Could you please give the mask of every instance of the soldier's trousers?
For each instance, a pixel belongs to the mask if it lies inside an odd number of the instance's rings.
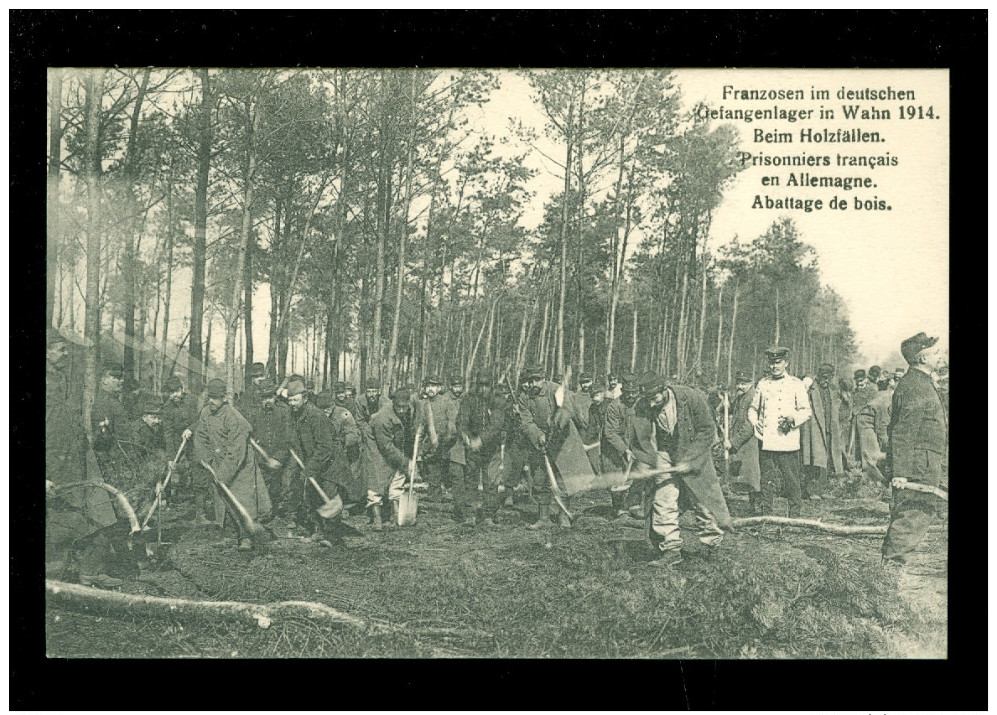
[[[421,475],[426,483],[433,488],[445,487],[449,489],[454,489],[456,485],[463,477],[464,465],[453,462],[447,458],[426,460],[421,462]]]
[[[903,561],[904,555],[912,552],[923,539],[936,513],[935,496],[907,490],[894,490],[891,505],[891,518],[882,548],[883,558]]]
[[[802,506],[802,500],[800,480],[800,471],[801,467],[799,450],[784,452],[761,449],[759,457],[762,487],[759,504],[764,514],[772,514],[775,498],[779,493],[786,498],[789,504],[789,517],[794,518],[799,516]]]
[[[828,469],[821,467],[808,465],[804,465],[802,469],[801,494],[805,498],[816,495],[821,495],[827,487]]]
[[[499,482],[501,476],[499,466],[501,461],[498,451],[487,464],[482,466],[472,465],[465,467],[462,477],[455,485],[454,494],[454,518],[461,519],[470,516],[478,509],[483,509],[489,516],[498,510],[501,504],[501,495],[498,490]]]

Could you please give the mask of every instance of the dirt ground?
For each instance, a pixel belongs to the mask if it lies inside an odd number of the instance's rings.
[[[641,658],[870,657],[945,658],[947,647],[947,530],[932,531],[898,582],[885,580],[879,562],[880,536],[832,536],[795,528],[742,529],[726,538],[719,555],[705,559],[692,531],[691,514],[682,515],[686,559],[672,570],[651,569],[641,521],[612,518],[608,494],[576,495],[571,508],[579,515],[572,529],[525,530],[537,507],[522,493],[494,527],[460,527],[453,521],[450,503],[422,499],[416,526],[372,532],[364,514],[344,519],[344,547],[331,549],[304,540],[305,530],[290,531],[283,521],[270,522],[267,553],[237,551],[235,541],[213,527],[190,527],[191,506],[175,502],[164,521],[164,545],[155,558],[146,558],[143,544],[119,558],[117,574],[127,577],[121,592],[176,598],[270,603],[293,600],[322,603],[383,627],[377,631],[315,624],[303,618],[288,618],[267,628],[206,618],[181,620],[115,612],[98,605],[84,610],[50,602],[46,611],[46,647],[50,657],[637,657]],[[805,503],[803,517],[839,524],[887,524],[888,506],[882,495],[857,498],[827,497]],[[733,495],[728,501],[734,518],[748,515],[747,499]]]

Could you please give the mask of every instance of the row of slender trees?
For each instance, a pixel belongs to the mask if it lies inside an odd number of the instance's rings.
[[[120,355],[126,373],[155,388],[166,373],[185,369],[194,391],[215,371],[238,392],[244,365],[260,359],[274,377],[299,370],[322,386],[338,379],[380,377],[385,384],[419,379],[434,371],[465,374],[483,365],[514,380],[525,361],[540,361],[552,375],[569,365],[594,373],[653,369],[687,378],[698,370],[727,378],[773,339],[791,345],[803,371],[824,360],[847,361],[855,349],[841,299],[820,283],[816,261],[791,221],[784,219],[750,242],[732,241],[714,255],[707,250],[711,218],[739,169],[736,132],[729,126],[713,127],[681,112],[677,87],[669,70],[527,70],[520,72],[545,120],[543,128],[512,121],[503,136],[484,135],[472,121],[506,75],[482,70],[331,69],[142,69],[51,70],[47,305],[50,324],[82,334],[88,342],[87,376],[91,395],[99,353]],[[562,189],[544,203],[540,227],[527,231],[522,220],[534,202],[529,154],[542,154]],[[254,300],[269,293],[268,349],[264,357],[254,343]],[[214,325],[224,326],[224,357],[219,367],[211,359]],[[176,334],[177,315],[183,315],[184,334]]]

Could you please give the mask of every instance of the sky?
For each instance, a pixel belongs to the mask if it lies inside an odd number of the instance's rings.
[[[871,168],[747,167],[728,188],[711,225],[709,246],[712,251],[737,235],[744,242],[761,235],[778,218],[786,214],[795,220],[803,241],[815,248],[823,281],[844,299],[859,348],[858,364],[881,362],[898,352],[900,341],[923,330],[946,340],[948,329],[948,132],[948,74],[946,70],[862,70],[680,69],[675,73],[686,110],[703,101],[713,109],[767,109],[776,105],[786,109],[813,109],[814,120],[794,122],[726,120],[740,130],[743,152],[780,156],[789,154],[828,155],[835,164],[837,154],[882,156],[888,153],[899,160],[897,166]],[[519,75],[502,72],[502,85],[475,120],[484,132],[505,134],[511,116],[537,128],[543,125],[543,114],[531,99],[529,86]],[[531,228],[540,223],[544,200],[561,188],[560,169],[534,150],[527,162],[540,171],[531,188],[538,193],[522,223]],[[799,132],[803,127],[834,130],[856,127],[881,133],[881,143],[800,143]],[[787,175],[806,171],[813,175],[869,177],[875,186],[853,190],[786,187]],[[751,209],[756,196],[776,198],[788,196],[824,200],[824,209],[813,212]],[[885,89],[914,90],[914,101],[848,101],[835,97],[839,90]],[[726,100],[722,94],[727,84],[734,90],[804,89],[804,101],[735,100],[730,89]],[[871,120],[845,119],[841,105],[890,109],[890,119]],[[899,106],[932,107],[936,119],[899,119]],[[765,134],[790,132],[793,143],[754,142],[758,128]],[[892,210],[855,210],[855,197],[886,203]],[[538,143],[543,152],[555,157],[564,152],[543,137]],[[836,195],[847,199],[848,209],[832,210],[826,205]],[[829,90],[829,100],[810,100],[810,88]],[[816,120],[821,105],[836,112],[834,119]],[[780,187],[762,186],[762,178],[778,176]]]

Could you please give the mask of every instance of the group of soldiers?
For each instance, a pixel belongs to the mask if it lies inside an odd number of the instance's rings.
[[[788,349],[776,345],[766,351],[769,372],[755,384],[747,372],[737,371],[733,393],[683,385],[652,372],[596,379],[583,372],[572,390],[560,374],[552,382],[539,364],[522,369],[516,388],[486,369],[466,378],[430,376],[421,387],[402,385],[389,392],[376,380],[367,380],[362,396],[342,381],[319,393],[302,375],[291,375],[278,384],[266,376],[262,363],[252,364],[248,389],[230,400],[225,382],[211,379],[200,396],[189,394],[175,375],[166,380],[162,398],[136,401],[130,416],[123,401],[120,365],[105,365],[91,414],[91,459],[80,411],[73,408],[64,372],[67,340],[50,330],[47,355],[46,454],[50,559],[54,568],[64,568],[68,552],[75,555],[81,582],[110,587],[119,581],[106,573],[106,555],[115,548],[115,513],[107,495],[79,482],[116,481],[131,467],[131,488],[160,500],[193,499],[195,524],[233,528],[238,550],[255,548],[242,512],[256,521],[309,535],[306,539],[332,548],[342,543],[343,515],[365,516],[375,533],[400,523],[400,503],[406,490],[418,490],[427,500],[452,501],[452,516],[461,527],[492,526],[502,520],[516,490],[527,490],[539,509],[526,528],[571,527],[570,497],[564,480],[581,472],[604,476],[615,519],[643,519],[655,566],[671,567],[683,559],[679,511],[693,510],[700,555],[716,553],[732,525],[726,501],[733,491],[747,493],[755,515],[773,514],[775,496],[787,498],[790,517],[799,517],[804,496],[818,496],[828,476],[854,464],[872,473],[947,484],[941,458],[947,449],[942,398],[929,377],[942,366],[923,332],[901,345],[911,370],[856,372],[855,386],[834,383],[834,366],[823,364],[812,379],[788,375]],[[935,505],[925,494],[895,492],[890,531],[884,545],[884,559],[901,560],[923,536]],[[923,425],[937,419],[940,431],[925,445]],[[162,475],[167,462],[172,484],[165,490]]]

